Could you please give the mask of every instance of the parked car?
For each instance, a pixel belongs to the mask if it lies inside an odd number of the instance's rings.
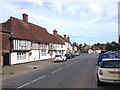
[[[66,59],[71,59],[72,57],[73,56],[69,53],[67,53],[66,55],[65,53]]]
[[[102,61],[103,58],[119,58],[115,55],[117,54],[113,51],[107,51],[109,52],[102,53],[98,55],[97,65],[98,64]]]
[[[63,55],[55,55],[55,58],[53,59],[54,63],[56,61],[66,61],[66,57]]]
[[[120,58],[104,58],[101,63],[98,70],[97,75],[97,84],[98,86],[102,86],[104,82],[105,83],[115,83],[120,84]]]
[[[103,58],[108,58],[108,54],[104,53],[102,53],[98,55],[97,64],[99,65],[101,62]]]
[[[81,54],[79,52],[75,52],[75,56],[79,56]]]
[[[72,53],[70,53],[73,59],[74,57],[76,56]]]
[[[116,58],[120,58],[120,50],[119,50],[115,52]]]

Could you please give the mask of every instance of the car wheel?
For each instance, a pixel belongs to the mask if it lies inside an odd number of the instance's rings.
[[[97,77],[97,86],[102,86],[103,84],[99,79],[98,75]]]

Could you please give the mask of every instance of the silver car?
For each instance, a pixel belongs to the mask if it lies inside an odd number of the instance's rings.
[[[97,84],[98,86],[102,86],[104,82],[107,83],[119,83],[120,85],[120,58],[107,58],[103,59],[99,67],[97,75]]]
[[[55,55],[55,58],[53,59],[54,63],[56,61],[66,61],[66,57],[63,55]]]

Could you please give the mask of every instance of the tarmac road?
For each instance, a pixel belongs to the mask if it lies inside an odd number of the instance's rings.
[[[3,88],[18,88],[16,89],[25,88],[101,88],[105,90],[109,87],[112,88],[117,87],[118,89],[118,86],[114,85],[108,85],[101,87],[97,87],[96,82],[96,77],[97,69],[96,62],[97,58],[97,54],[81,54],[81,55],[72,59],[70,59],[65,62],[57,62],[48,66],[44,67],[45,68],[35,69],[35,70],[30,72],[17,75],[13,77],[3,79]]]

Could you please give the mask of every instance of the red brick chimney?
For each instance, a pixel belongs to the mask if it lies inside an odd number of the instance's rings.
[[[57,31],[55,30],[53,30],[53,35],[57,35]]]
[[[70,41],[70,38],[68,34],[67,40]]]
[[[66,35],[64,35],[65,40],[66,39]]]
[[[28,22],[28,15],[26,14],[22,14],[23,18],[24,23],[25,22]]]

